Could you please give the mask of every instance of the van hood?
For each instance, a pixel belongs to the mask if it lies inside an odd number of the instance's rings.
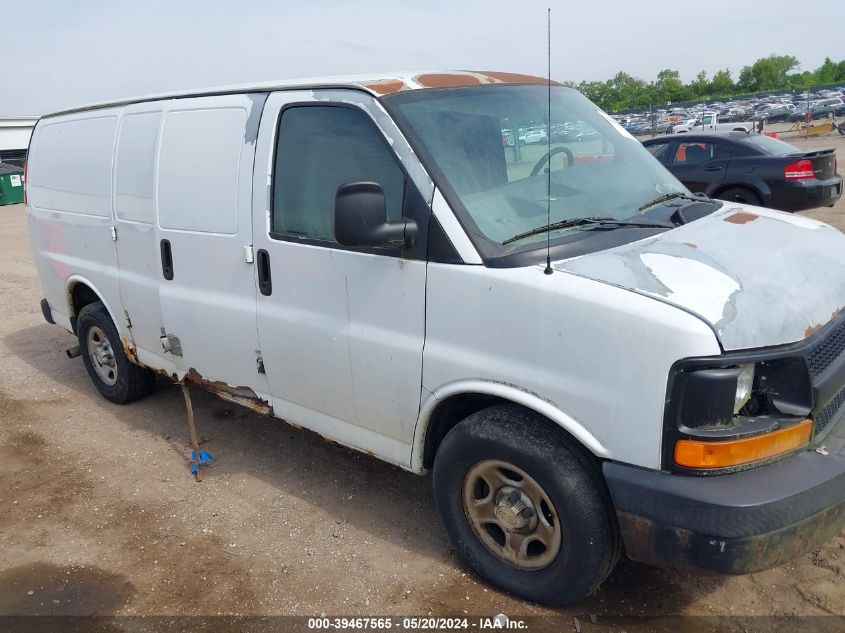
[[[553,268],[633,291],[676,306],[699,317],[712,326],[724,351],[794,343],[811,335],[834,317],[845,305],[845,235],[831,226],[808,218],[735,203],[725,203],[721,209],[708,216],[650,238],[603,251],[553,263]]]

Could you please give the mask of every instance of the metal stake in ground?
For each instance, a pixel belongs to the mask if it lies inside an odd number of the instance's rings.
[[[188,385],[182,384],[181,387],[186,406],[187,414],[187,419],[193,450],[192,462],[195,468],[196,482],[202,482],[202,461],[194,419],[192,404]]]

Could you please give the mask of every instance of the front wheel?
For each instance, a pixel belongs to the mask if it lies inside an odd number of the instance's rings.
[[[556,606],[576,603],[591,593],[606,579],[618,558],[620,543],[613,509],[596,463],[570,444],[565,435],[537,414],[515,405],[502,405],[488,408],[469,416],[447,434],[437,453],[434,468],[434,489],[437,505],[456,550],[470,568],[491,583],[525,599]]]
[[[135,401],[147,396],[153,391],[155,377],[153,371],[130,362],[124,351],[119,334],[107,310],[101,302],[95,302],[84,307],[80,312],[77,319],[77,334],[82,358],[89,375],[96,388],[106,399],[119,404],[123,404]]]

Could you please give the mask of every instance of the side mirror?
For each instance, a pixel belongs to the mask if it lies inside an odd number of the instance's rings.
[[[345,246],[383,246],[392,245],[402,247],[407,247],[413,245],[417,232],[417,224],[412,220],[403,218],[400,222],[388,223],[387,218],[384,191],[379,184],[372,182],[354,182],[341,185],[335,195],[333,222],[334,235],[337,242]]]

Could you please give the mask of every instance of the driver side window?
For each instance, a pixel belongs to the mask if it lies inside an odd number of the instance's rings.
[[[346,106],[303,105],[286,108],[282,113],[279,126],[273,180],[272,232],[289,236],[333,242],[332,222],[335,194],[339,186],[352,182],[371,181],[380,184],[384,190],[388,221],[398,221],[402,216],[404,185],[404,173],[371,119],[360,109]]]

